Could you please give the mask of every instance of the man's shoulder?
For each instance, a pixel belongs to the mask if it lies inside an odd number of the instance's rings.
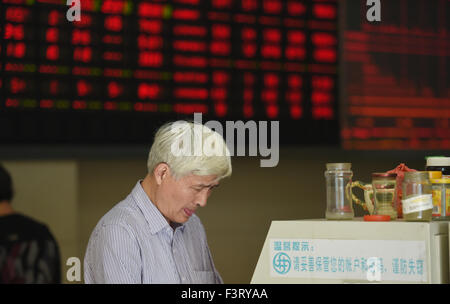
[[[21,223],[37,227],[45,227],[46,225],[38,220],[22,213],[18,212],[19,213],[13,213],[8,217],[14,220],[14,222]]]
[[[21,213],[17,213],[4,217],[0,222],[0,239],[9,239],[11,238],[21,240],[52,240],[53,236],[50,231],[47,225],[31,217]]]
[[[136,204],[131,195],[130,194],[127,198],[119,202],[102,217],[97,226],[104,226],[115,225],[128,227],[132,226],[137,223],[144,219],[142,214]]]
[[[12,223],[14,223],[14,227],[15,226],[19,228],[25,228],[29,230],[29,231],[40,232],[45,232],[49,231],[47,225],[40,221],[27,215],[20,213],[16,213],[7,217],[7,220]]]

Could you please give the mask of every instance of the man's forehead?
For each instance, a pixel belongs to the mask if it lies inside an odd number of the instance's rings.
[[[193,184],[207,186],[213,186],[219,184],[219,178],[215,175],[211,175],[203,176],[191,174],[187,176],[188,180]]]

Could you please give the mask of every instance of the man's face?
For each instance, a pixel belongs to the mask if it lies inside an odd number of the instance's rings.
[[[157,205],[161,212],[168,221],[178,223],[185,223],[199,207],[204,207],[213,189],[219,185],[216,175],[201,176],[195,175],[189,175],[176,179],[169,170],[168,174],[163,180],[160,186]]]

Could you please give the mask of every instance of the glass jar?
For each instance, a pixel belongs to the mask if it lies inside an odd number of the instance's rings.
[[[433,204],[432,199],[432,186],[430,182],[428,172],[424,171],[418,171],[414,172],[405,172],[402,190],[403,195],[402,202],[403,216],[406,221],[431,221]]]
[[[397,213],[394,207],[394,205],[396,194],[396,181],[397,173],[372,173],[372,185],[374,200],[374,215],[389,215],[392,221],[393,220],[397,219]]]
[[[432,220],[450,220],[450,178],[443,178],[441,179],[431,179],[432,187],[432,195],[433,203]]]
[[[351,163],[329,163],[325,165],[327,169],[325,172],[327,200],[326,219],[331,220],[350,220],[354,218],[354,213],[352,205],[351,190],[353,172],[351,170]]]

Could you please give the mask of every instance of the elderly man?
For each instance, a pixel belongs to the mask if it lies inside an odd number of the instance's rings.
[[[143,180],[138,181],[131,193],[122,201],[113,207],[98,223],[91,235],[84,260],[84,283],[224,283],[215,267],[207,242],[204,228],[199,218],[195,213],[198,208],[205,206],[213,188],[217,187],[221,179],[230,176],[232,171],[229,151],[222,136],[203,125],[182,121],[166,124],[157,131],[147,162],[148,173]]]

